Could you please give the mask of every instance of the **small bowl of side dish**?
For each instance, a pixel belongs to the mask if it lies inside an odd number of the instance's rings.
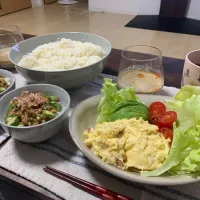
[[[0,97],[4,96],[5,94],[14,89],[15,89],[15,80],[16,82],[15,78],[14,74],[13,74],[10,72],[9,71],[0,69]]]
[[[78,87],[87,83],[94,79],[102,72],[105,65],[108,57],[111,51],[111,44],[104,38],[100,36],[92,34],[87,33],[75,32],[63,32],[59,33],[56,33],[34,37],[19,43],[12,48],[9,54],[9,59],[15,66],[20,75],[21,75],[28,81],[34,83],[44,83],[53,84],[59,86],[63,88],[73,88]]]
[[[14,138],[21,141],[31,143],[37,142],[41,142],[48,139],[57,134],[62,127],[67,116],[69,110],[70,102],[70,98],[67,92],[63,89],[57,86],[48,84],[38,84],[36,85],[30,85],[14,90],[3,96],[0,100],[0,106],[2,109],[0,115],[0,123],[5,131],[7,132]]]

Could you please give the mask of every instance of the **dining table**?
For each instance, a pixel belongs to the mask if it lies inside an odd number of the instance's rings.
[[[53,200],[51,199],[58,200],[63,199],[52,193],[46,189],[16,174],[5,169],[0,167],[0,200],[13,200],[17,199],[24,200]],[[182,59],[167,57],[163,56],[162,59],[163,63],[164,77],[164,82],[165,86],[180,88],[181,86],[182,73],[183,73],[184,60]],[[117,76],[118,72],[121,55],[122,50],[118,49],[112,49],[112,50],[108,58],[108,60],[102,73]],[[36,36],[27,34],[23,34],[25,40]],[[6,144],[6,142],[11,138],[9,138],[1,144],[0,151]],[[15,69],[12,69],[13,72],[16,73]]]

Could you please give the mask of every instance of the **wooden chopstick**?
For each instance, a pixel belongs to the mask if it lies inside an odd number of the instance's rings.
[[[54,176],[63,180],[71,183],[79,187],[85,191],[86,191],[95,195],[96,196],[100,197],[105,200],[133,200],[128,197],[124,196],[121,195],[111,191],[105,188],[94,184],[84,180],[71,175],[60,171],[55,169],[51,167],[45,166],[47,167],[43,168],[44,171]]]

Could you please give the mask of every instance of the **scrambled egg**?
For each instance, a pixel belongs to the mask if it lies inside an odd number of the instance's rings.
[[[158,131],[158,127],[150,124],[142,119],[136,120],[138,119],[133,118],[128,120],[129,119],[118,120],[114,122],[106,122],[97,125],[93,128],[87,129],[84,133],[84,141],[87,146],[99,157],[105,162],[109,164],[113,165],[123,170],[132,170],[136,169],[141,170],[153,170],[159,168],[162,164],[168,155],[169,151],[169,144],[167,140]]]

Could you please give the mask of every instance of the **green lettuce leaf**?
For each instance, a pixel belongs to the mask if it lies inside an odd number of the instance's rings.
[[[115,107],[115,109],[111,115],[110,116],[110,121],[115,121],[115,120],[127,118],[126,119],[134,118],[138,119],[143,118],[144,120],[148,120],[148,107],[142,103],[138,102],[134,100],[127,100],[125,101],[119,102]]]
[[[194,95],[200,95],[200,88],[194,86],[186,85],[187,86],[183,86],[179,92],[178,92],[174,98],[176,101],[183,101],[187,99],[188,99]]]
[[[146,171],[142,173],[145,176],[158,176],[166,172],[173,174],[185,174],[200,171],[200,90],[192,86],[184,86],[178,93],[175,97],[174,101],[170,101],[166,103],[167,110],[172,110],[177,112],[178,118],[178,122],[174,126],[173,131],[174,133],[173,140],[170,152],[167,158],[161,167],[153,171],[149,172]]]
[[[117,85],[116,83],[112,83],[112,79],[105,78],[104,81],[103,87],[101,91],[101,98],[99,104],[97,108],[97,120],[96,122],[97,124],[105,122],[113,121],[119,119],[126,118],[130,118],[135,116],[132,111],[134,111],[133,110],[132,108],[131,111],[127,112],[125,110],[129,109],[124,107],[133,107],[136,106],[136,105],[131,104],[133,105],[130,106],[130,101],[133,101],[138,102],[142,104],[139,98],[136,96],[133,88],[126,88],[119,90],[117,89]],[[142,108],[146,105],[143,106],[139,106],[142,107],[141,116],[142,118],[144,115],[144,109]],[[145,119],[148,114],[148,109],[145,117]],[[138,115],[139,117],[138,113],[141,111],[137,111],[137,117]],[[139,104],[137,104],[137,108],[140,109],[138,105]],[[117,109],[120,107],[119,111]],[[123,101],[123,107],[122,104],[121,104]]]
[[[169,172],[173,174],[185,174],[189,173],[196,172],[200,171],[200,126],[196,126],[186,131],[183,137],[181,133],[182,140],[185,139],[185,142],[179,146],[183,147],[182,148],[182,152],[181,149],[180,147],[180,151],[176,161],[174,167],[171,168]]]

